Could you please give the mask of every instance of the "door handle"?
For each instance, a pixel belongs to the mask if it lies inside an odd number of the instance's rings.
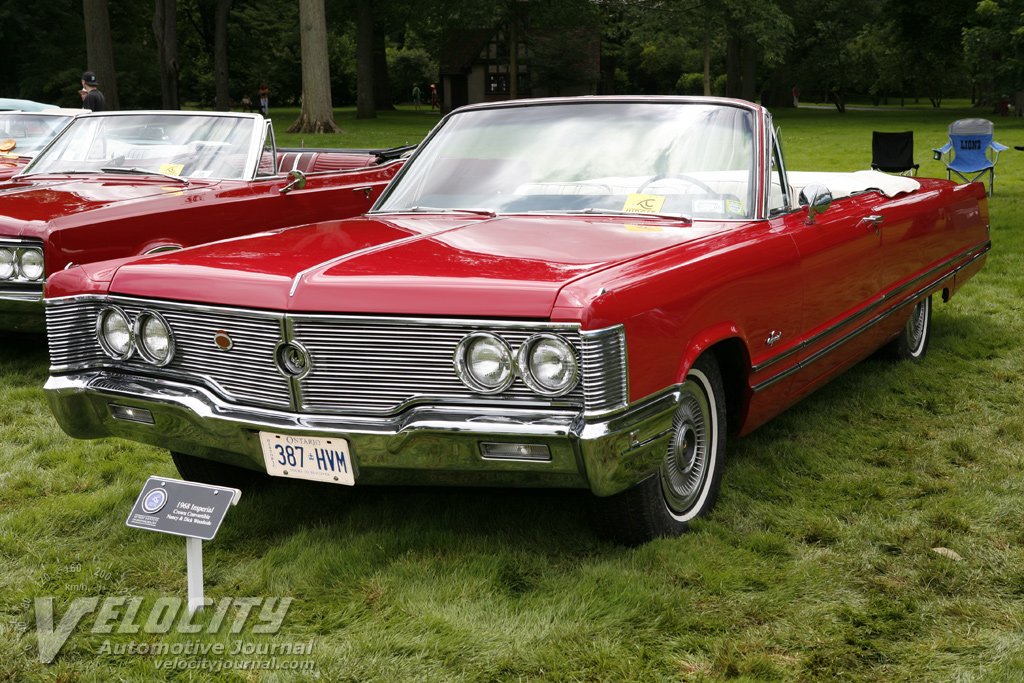
[[[862,223],[866,223],[869,224],[869,229],[873,228],[877,236],[879,233],[879,227],[884,221],[885,216],[881,215],[871,215],[862,219]]]
[[[365,198],[368,199],[370,198],[373,188],[372,186],[366,186],[368,187],[353,188],[353,192],[360,192],[360,191],[364,192]]]

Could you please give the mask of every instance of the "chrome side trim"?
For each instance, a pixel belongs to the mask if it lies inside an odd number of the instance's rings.
[[[991,242],[987,241],[981,245],[973,247],[920,275],[897,288],[866,308],[782,354],[755,367],[754,372],[809,346],[831,333],[875,310],[884,303],[889,302],[927,278],[933,278],[930,282],[916,289],[889,308],[873,317],[833,342],[809,356],[795,365],[752,387],[755,392],[762,391],[789,376],[808,367],[822,357],[832,352],[896,313],[907,306],[915,303],[917,299],[979,258],[987,254],[991,247]],[[935,277],[935,273],[942,270],[979,247],[982,249],[952,270]]]

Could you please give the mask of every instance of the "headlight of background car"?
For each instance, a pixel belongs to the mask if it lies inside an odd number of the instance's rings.
[[[488,333],[476,333],[468,336],[461,341],[456,349],[454,361],[456,372],[462,382],[473,391],[485,394],[497,393],[507,388],[514,380],[512,352],[506,342],[496,335]]]
[[[555,335],[543,334],[534,336],[525,341],[518,351],[517,365],[523,380],[533,391],[546,396],[559,396],[568,392],[575,386],[578,374],[578,365],[573,347],[565,340]]]
[[[20,269],[22,276],[26,279],[34,281],[42,279],[44,274],[44,260],[42,251],[35,249],[26,249],[21,252],[20,259]]]
[[[174,352],[174,339],[170,327],[161,315],[151,311],[143,311],[136,320],[134,328],[134,337],[137,348],[145,360],[159,366],[166,365],[172,359]]]
[[[117,360],[124,360],[128,358],[132,350],[132,330],[126,314],[120,309],[116,307],[107,307],[101,311],[97,319],[97,336],[101,346],[107,355]]]
[[[13,279],[16,269],[16,256],[13,250],[6,248],[0,248],[0,279]]]

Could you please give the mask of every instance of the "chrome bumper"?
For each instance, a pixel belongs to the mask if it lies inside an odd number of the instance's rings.
[[[143,377],[94,371],[50,377],[45,386],[46,397],[60,426],[72,437],[87,439],[115,436],[256,470],[265,470],[258,434],[259,430],[299,435],[332,436],[348,439],[356,471],[356,484],[467,485],[588,488],[598,496],[612,495],[644,479],[657,469],[669,440],[673,414],[680,396],[672,389],[611,416],[587,419],[575,411],[515,408],[417,407],[392,417],[382,418],[304,414],[266,410],[225,403],[204,388]],[[480,449],[483,442],[542,444],[549,448],[549,461],[485,458]],[[133,408],[148,411],[153,423],[139,421]]]
[[[32,332],[46,332],[42,290],[41,283],[38,292],[34,292],[18,290],[5,290],[0,284],[0,329],[9,331]]]

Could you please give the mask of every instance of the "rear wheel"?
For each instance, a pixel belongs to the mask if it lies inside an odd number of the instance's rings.
[[[674,415],[671,439],[657,473],[623,492],[604,498],[594,498],[592,507],[595,526],[600,536],[631,545],[643,543],[660,536],[676,536],[686,531],[693,519],[707,514],[715,504],[720,485],[726,438],[725,432],[726,420],[724,386],[718,366],[711,354],[706,354],[695,362],[682,386],[680,403]]]
[[[218,486],[241,488],[255,484],[267,476],[260,472],[186,454],[178,452],[170,451],[171,457],[181,477],[186,480]]]
[[[931,301],[932,297],[929,295],[918,302],[914,307],[910,317],[897,339],[890,342],[882,350],[882,355],[893,360],[918,360],[926,354],[930,339],[930,333],[932,306]]]

